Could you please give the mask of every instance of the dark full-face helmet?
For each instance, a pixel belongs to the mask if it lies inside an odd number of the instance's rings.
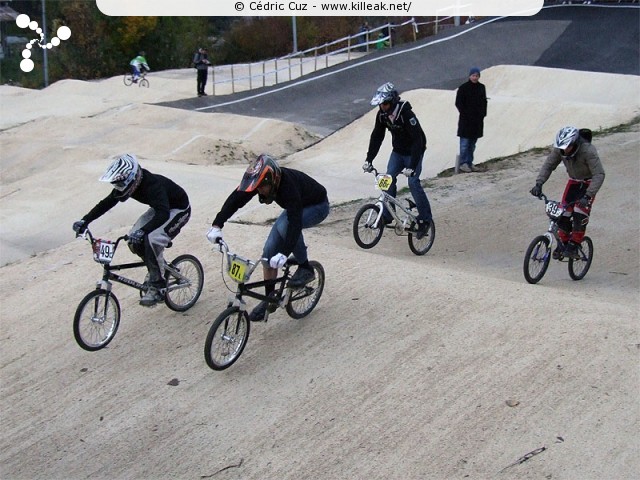
[[[261,203],[271,204],[276,196],[277,190],[279,186],[281,177],[281,169],[277,162],[271,157],[265,154],[261,154],[257,159],[250,164],[244,174],[238,189],[239,191],[252,192],[259,189],[259,199]]]
[[[370,103],[373,106],[378,106],[384,103],[388,103],[393,104],[397,103],[399,99],[399,95],[393,83],[388,82],[378,88],[371,100]]]
[[[123,200],[129,197],[133,193],[140,183],[142,176],[142,171],[135,155],[129,154],[123,154],[114,160],[103,175],[100,177],[99,181],[104,182],[108,182],[117,192],[116,197]]]
[[[554,143],[554,147],[560,150],[562,155],[566,157],[572,157],[577,151],[577,147],[579,136],[579,131],[576,127],[570,126],[562,127],[557,134]]]

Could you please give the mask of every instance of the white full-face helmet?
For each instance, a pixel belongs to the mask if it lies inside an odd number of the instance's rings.
[[[129,154],[123,154],[114,160],[103,175],[102,175],[98,181],[110,183],[114,189],[118,191],[117,197],[121,199],[126,199],[133,193],[140,183],[142,175],[142,171],[135,155]]]
[[[566,150],[572,147],[577,145],[579,137],[579,131],[576,127],[570,126],[566,126],[561,128],[557,134],[554,143],[554,147],[560,149],[563,156],[567,156]],[[577,152],[577,148],[573,148],[568,156],[572,156]]]
[[[377,106],[385,103],[396,104],[399,98],[399,95],[393,83],[387,82],[379,87],[372,98],[370,102],[371,106]]]

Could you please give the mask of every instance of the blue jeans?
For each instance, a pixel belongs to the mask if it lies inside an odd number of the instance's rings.
[[[460,137],[460,165],[467,164],[470,166],[473,165],[474,153],[476,146],[477,138],[468,138]]]
[[[263,250],[263,257],[269,259],[278,253],[282,253],[289,223],[286,209],[280,215],[275,222],[265,243]],[[302,219],[302,228],[308,228],[319,224],[328,216],[330,208],[328,200],[323,202],[303,208]],[[308,260],[307,251],[302,232],[301,233],[292,252],[298,262],[303,263]]]
[[[422,168],[422,157],[415,169],[414,176],[408,178],[408,185],[418,210],[418,219],[428,221],[432,220],[432,214],[429,201],[420,181],[420,176]],[[391,152],[387,167],[387,173],[393,177],[393,182],[391,187],[386,192],[395,198],[397,191],[397,176],[402,172],[404,168],[411,168],[411,155],[401,155],[395,152]],[[390,218],[387,212],[386,218]]]

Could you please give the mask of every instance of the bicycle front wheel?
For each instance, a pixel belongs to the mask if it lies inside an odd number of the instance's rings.
[[[150,84],[149,85],[149,81],[145,78],[141,78],[138,83],[139,83],[139,87],[143,87],[148,88]]]
[[[248,319],[248,315],[237,307],[229,307],[221,313],[213,323],[206,338],[204,350],[205,361],[210,368],[214,370],[223,370],[229,367],[239,358],[245,347],[247,342],[250,330],[250,323]]]
[[[319,301],[323,291],[325,282],[325,273],[321,264],[316,261],[310,261],[309,264],[313,269],[315,274],[315,279],[300,288],[292,289],[290,298],[285,310],[289,316],[295,319],[299,319],[308,315],[315,307]]]
[[[430,250],[433,245],[435,238],[435,234],[436,230],[434,221],[432,220],[428,229],[426,233],[422,238],[418,239],[415,233],[409,231],[408,240],[409,246],[412,252],[416,255],[424,255]]]
[[[374,204],[366,204],[359,209],[354,219],[352,230],[355,241],[362,249],[369,249],[375,246],[380,240],[382,236],[384,228],[384,220],[381,218],[376,227],[375,223],[380,211],[379,206]]]
[[[120,322],[121,312],[120,306],[117,298],[113,293],[103,289],[96,289],[85,296],[78,305],[74,318],[73,328],[75,340],[82,349],[89,351],[95,351],[103,348],[107,346],[115,336]]]
[[[570,277],[574,280],[581,280],[587,273],[592,262],[594,249],[592,240],[588,237],[585,236],[582,241],[579,247],[579,259],[569,259],[568,268]]]
[[[528,283],[534,284],[541,280],[545,274],[551,258],[551,244],[549,238],[543,235],[540,235],[531,242],[526,252],[523,267],[524,276]]]
[[[133,75],[130,73],[126,73],[123,77],[123,83],[127,86],[128,86],[132,85],[133,81]]]
[[[195,256],[188,254],[184,254],[175,258],[167,268],[165,274],[165,278],[167,286],[165,297],[165,304],[172,310],[180,312],[186,311],[196,303],[202,291],[204,282],[204,274],[202,264]]]

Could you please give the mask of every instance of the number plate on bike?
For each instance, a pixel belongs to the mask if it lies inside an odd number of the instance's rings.
[[[556,202],[550,202],[552,201],[548,202],[545,208],[546,208],[546,213],[552,218],[558,218],[563,214],[564,210],[564,209],[560,203]]]
[[[93,257],[95,261],[103,264],[107,264],[111,263],[113,257],[115,252],[115,243],[108,240],[96,239],[93,243]]]
[[[390,175],[386,174],[384,175],[378,175],[377,178],[377,185],[379,189],[383,191],[387,191],[391,186],[393,181],[393,177]]]
[[[248,278],[248,274],[249,262],[246,260],[239,257],[234,257],[231,262],[229,269],[229,276],[235,281],[239,283],[244,283]]]

